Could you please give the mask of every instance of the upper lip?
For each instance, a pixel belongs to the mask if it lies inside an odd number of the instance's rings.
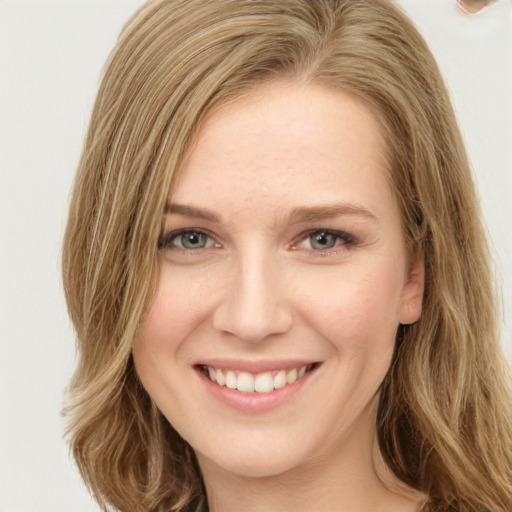
[[[242,371],[254,374],[271,371],[288,370],[318,363],[318,361],[311,359],[293,359],[254,361],[244,360],[222,359],[215,358],[213,359],[204,359],[196,362],[193,366],[204,366],[222,370],[227,370]]]

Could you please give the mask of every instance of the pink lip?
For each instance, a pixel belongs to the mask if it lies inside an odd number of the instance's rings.
[[[263,414],[294,400],[301,390],[310,383],[315,376],[319,365],[309,371],[301,378],[294,383],[268,393],[245,393],[219,386],[206,377],[200,367],[196,366],[196,373],[208,393],[216,400],[234,409],[246,414]],[[306,365],[302,364],[288,366],[264,365],[263,366],[250,364],[244,365],[237,365],[232,362],[224,366],[234,370],[247,371],[254,373],[278,369],[293,368]],[[207,365],[217,368],[224,368],[211,362]]]

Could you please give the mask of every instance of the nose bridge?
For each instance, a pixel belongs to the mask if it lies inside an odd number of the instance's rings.
[[[254,244],[239,253],[221,302],[214,315],[214,326],[219,330],[229,333],[246,342],[257,343],[272,335],[281,334],[289,330],[292,324],[292,314],[285,292],[286,288],[283,275],[276,257],[272,257],[272,252],[260,246],[256,247]]]

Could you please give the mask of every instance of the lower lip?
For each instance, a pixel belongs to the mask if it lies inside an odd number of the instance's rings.
[[[234,409],[247,414],[261,414],[275,409],[285,404],[294,400],[303,388],[309,384],[312,378],[318,369],[318,366],[307,372],[305,375],[292,384],[287,385],[283,388],[266,393],[247,393],[234,390],[226,387],[222,387],[210,380],[200,369],[196,369],[196,371],[207,390],[216,400]]]

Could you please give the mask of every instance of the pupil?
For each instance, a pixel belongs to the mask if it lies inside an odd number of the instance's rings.
[[[204,237],[201,233],[193,232],[189,232],[191,233],[187,233],[182,236],[182,242],[183,246],[190,248],[194,248],[198,246],[202,246],[204,243]]]
[[[311,235],[311,246],[315,249],[323,249],[330,248],[334,247],[336,240],[335,236],[331,234],[322,232]]]

